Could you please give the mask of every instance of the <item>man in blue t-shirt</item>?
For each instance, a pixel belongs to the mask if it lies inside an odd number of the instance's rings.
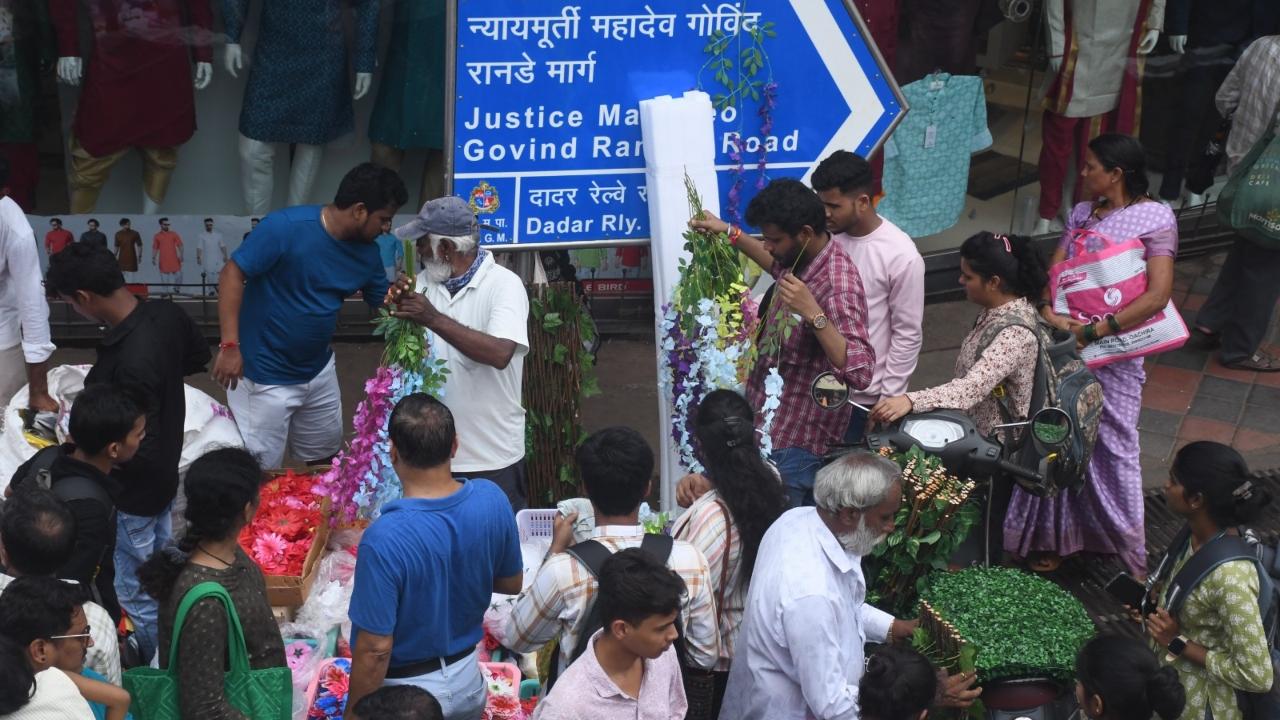
[[[384,684],[410,684],[428,691],[440,702],[445,718],[479,717],[486,700],[486,689],[478,667],[477,646],[483,635],[482,622],[493,592],[516,595],[522,588],[522,560],[516,524],[505,492],[485,479],[455,480],[450,461],[458,446],[452,414],[444,404],[419,392],[402,398],[393,411],[388,427],[391,461],[403,487],[403,499],[388,503],[361,538],[349,612],[352,625],[352,664],[348,708]]]
[[[389,283],[395,282],[399,272],[403,271],[404,250],[402,241],[391,232],[392,223],[388,220],[381,228],[382,232],[376,239],[384,269]]]
[[[360,290],[369,306],[380,307],[389,286],[375,239],[408,197],[404,183],[395,172],[366,162],[346,174],[331,205],[290,207],[271,213],[251,232],[223,269],[219,284],[220,350],[213,369],[214,380],[228,389],[228,401],[248,450],[267,468],[281,467],[287,445],[293,458],[311,464],[326,464],[339,449],[342,437],[342,407],[331,345],[339,311],[347,298]]]

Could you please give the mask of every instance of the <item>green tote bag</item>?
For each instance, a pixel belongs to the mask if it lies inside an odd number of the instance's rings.
[[[1261,137],[1232,174],[1218,199],[1217,210],[1219,221],[1254,243],[1266,248],[1280,249],[1280,134],[1273,128]]]
[[[132,697],[131,713],[135,720],[177,720],[181,717],[179,699],[179,679],[175,668],[180,633],[189,612],[196,602],[209,596],[221,600],[228,614],[227,648],[230,670],[224,674],[224,689],[228,702],[252,720],[290,720],[292,711],[292,676],[288,667],[251,670],[242,628],[231,598],[225,589],[217,582],[204,582],[192,588],[183,598],[177,611],[169,656],[169,668],[164,670],[147,667],[130,669],[123,674],[123,685]]]

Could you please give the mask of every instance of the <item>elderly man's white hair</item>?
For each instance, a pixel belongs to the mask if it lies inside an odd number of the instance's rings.
[[[813,491],[816,506],[831,513],[846,509],[864,510],[878,505],[885,500],[892,485],[901,478],[901,469],[895,462],[877,454],[865,452],[854,452],[841,457],[823,468],[817,474]]]
[[[434,234],[429,234],[428,236],[431,246],[433,257],[439,258],[438,254],[441,242],[445,240],[449,240],[458,253],[465,255],[473,251],[478,244],[479,234],[478,230],[474,233],[461,236],[450,236]]]

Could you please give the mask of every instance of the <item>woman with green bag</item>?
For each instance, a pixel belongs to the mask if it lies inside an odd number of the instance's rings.
[[[264,475],[255,458],[243,449],[223,448],[205,454],[191,465],[185,480],[187,533],[178,544],[152,556],[137,572],[143,588],[160,602],[160,670],[144,668],[127,671],[124,681],[134,698],[133,715],[140,720],[181,717],[185,720],[288,720],[291,710],[292,686],[279,629],[267,600],[265,582],[259,567],[238,547],[238,533],[254,516]]]

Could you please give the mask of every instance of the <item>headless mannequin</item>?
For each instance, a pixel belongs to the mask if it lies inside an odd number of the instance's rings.
[[[1064,184],[1070,186],[1073,178],[1065,161],[1073,154],[1081,155],[1088,138],[1107,131],[1126,132],[1131,131],[1122,120],[1115,120],[1117,127],[1102,127],[1113,119],[1106,116],[1116,111],[1122,95],[1106,86],[1094,92],[1098,84],[1121,87],[1125,81],[1124,73],[1131,72],[1123,60],[1132,42],[1135,26],[1140,32],[1135,54],[1142,56],[1150,53],[1155,46],[1163,22],[1164,0],[1089,0],[1068,5],[1062,0],[1047,0],[1045,12],[1049,33],[1050,70],[1055,80],[1046,99],[1043,130],[1045,134],[1039,167],[1042,187],[1040,217],[1033,228],[1033,236],[1051,233],[1052,222],[1060,210]],[[1063,77],[1063,58],[1073,52],[1077,53],[1069,77]],[[1066,34],[1067,25],[1072,25],[1074,38]],[[1068,6],[1074,12],[1069,23],[1066,16]],[[1137,21],[1126,27],[1121,25],[1131,17]],[[1095,45],[1093,33],[1101,37]],[[1113,29],[1108,38],[1105,28]],[[1070,96],[1064,101],[1058,96]]]
[[[275,144],[252,139],[239,134],[239,150],[241,161],[242,184],[247,215],[264,215],[269,212],[274,188],[274,176]],[[306,203],[317,176],[323,154],[323,146],[301,143],[295,143],[286,206],[302,205]],[[243,54],[240,44],[229,43],[226,47],[225,68],[232,77],[237,77],[243,66]],[[372,73],[356,73],[353,100],[359,100],[367,94],[371,85]]]
[[[66,85],[75,87],[80,85],[83,75],[83,60],[77,56],[65,56],[58,59],[57,68],[58,79]],[[202,90],[208,86],[212,77],[212,64],[207,62],[197,62],[193,85],[196,90]],[[143,214],[156,214],[159,210],[160,201],[152,198],[145,188],[142,193],[143,209]],[[76,210],[85,211],[85,208],[72,208]]]

